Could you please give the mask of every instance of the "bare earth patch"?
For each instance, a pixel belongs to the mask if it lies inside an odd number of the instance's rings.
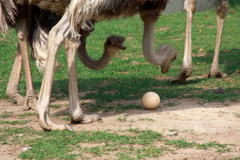
[[[162,133],[170,139],[185,139],[190,142],[205,143],[215,141],[222,144],[230,144],[231,151],[223,153],[210,149],[207,150],[191,148],[181,149],[177,148],[173,148],[173,151],[166,152],[165,154],[156,159],[194,160],[192,159],[205,159],[209,160],[218,159],[228,159],[240,156],[240,118],[235,114],[240,114],[240,104],[236,102],[226,102],[202,103],[198,102],[193,99],[172,99],[170,100],[162,100],[159,108],[155,110],[147,110],[143,109],[135,110],[129,110],[119,113],[113,113],[107,112],[99,113],[102,117],[104,121],[87,124],[72,125],[75,131],[81,131],[86,130],[91,131],[102,130],[109,130],[115,132],[131,128],[135,128],[141,130],[153,130]],[[67,121],[61,120],[66,114],[68,110],[68,101],[55,101],[50,104],[59,104],[62,108],[51,108],[51,115],[56,115],[52,117],[54,122],[69,124]],[[2,145],[0,147],[0,159],[19,159],[18,156],[22,151],[22,147],[18,146]],[[20,107],[4,100],[0,100],[0,107],[1,109],[0,114],[4,114],[4,111],[12,112],[16,115],[22,114],[27,112],[22,111]],[[29,117],[30,122],[24,125],[14,125],[14,127],[21,127],[30,126],[42,132],[42,130],[37,123],[37,115]],[[115,101],[110,105],[125,104],[129,103],[132,104],[141,105],[140,99],[133,101]],[[96,159],[110,159],[117,158],[112,154],[106,155]],[[85,112],[88,113],[86,109],[87,103],[83,107]],[[119,118],[123,118],[127,121],[119,121]],[[16,120],[17,116],[11,118]],[[90,144],[82,144],[85,145],[92,145]],[[5,125],[1,125],[2,128]],[[159,144],[160,146],[164,144]]]

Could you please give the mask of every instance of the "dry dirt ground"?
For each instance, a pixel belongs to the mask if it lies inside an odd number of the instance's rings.
[[[205,160],[222,159],[230,159],[240,157],[240,118],[235,114],[240,114],[240,102],[228,102],[202,103],[193,99],[172,99],[170,100],[162,100],[160,106],[155,110],[147,110],[143,109],[135,110],[127,110],[121,113],[99,113],[102,117],[104,121],[87,124],[81,124],[71,126],[77,131],[88,130],[92,131],[101,130],[109,130],[114,131],[123,130],[131,128],[137,128],[141,130],[152,130],[160,132],[166,136],[173,135],[168,137],[179,139],[183,138],[190,142],[205,143],[213,141],[216,141],[222,144],[235,144],[231,147],[231,151],[223,153],[214,151],[213,149],[203,150],[191,148],[181,149],[176,149],[175,151],[169,152],[158,158],[152,158],[150,159],[184,160],[207,159]],[[12,146],[2,145],[0,148],[0,159],[19,159],[18,156],[21,151],[22,153],[22,147],[18,146]],[[4,100],[0,100],[0,107],[1,109],[0,114],[2,114],[6,111],[13,111],[15,115],[26,113],[20,109],[20,107]],[[56,109],[51,107],[51,115],[64,115],[61,113],[67,113],[68,105],[68,101],[54,101],[50,104],[60,104],[61,108]],[[25,125],[33,127],[37,130],[42,131],[42,129],[38,126],[36,116],[32,116],[28,118],[33,120]],[[115,102],[110,105],[121,103],[132,103],[141,105],[140,99],[135,101],[127,101]],[[109,155],[96,159],[114,159],[114,156]],[[67,121],[60,120],[60,118],[53,118],[54,122],[67,123]],[[140,121],[141,119],[151,119],[154,121]],[[126,118],[125,122],[119,121],[119,118]],[[94,100],[89,101],[94,103]],[[86,104],[82,106],[85,108]],[[168,104],[174,104],[172,106]]]

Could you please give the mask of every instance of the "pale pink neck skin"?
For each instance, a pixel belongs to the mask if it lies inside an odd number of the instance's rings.
[[[78,49],[78,55],[82,63],[89,68],[93,70],[100,70],[105,68],[109,64],[112,59],[120,49],[120,48],[113,46],[107,46],[107,44],[104,45],[104,51],[100,59],[99,60],[95,60],[91,58],[88,54],[86,50],[86,41],[88,34],[86,33],[82,33],[81,38],[81,44],[79,48]],[[123,47],[122,49],[124,49]]]
[[[144,56],[148,61],[157,66],[160,66],[163,62],[165,55],[161,53],[155,53],[154,48],[154,28],[155,22],[150,22],[152,23],[144,23],[144,27],[143,42],[143,52]]]
[[[148,20],[144,21],[144,18],[142,18],[144,22],[144,26],[143,43],[143,53],[145,58],[151,63],[157,66],[160,66],[163,74],[167,73],[170,66],[170,63],[175,59],[176,59],[177,54],[173,47],[172,47],[169,45],[164,45],[160,46],[156,52],[154,50],[154,32],[155,22],[157,21],[150,21]]]
[[[115,49],[107,48],[109,49],[105,49],[103,53],[101,58],[99,60],[95,60],[90,57],[87,53],[85,49],[78,52],[82,53],[78,55],[80,56],[79,57],[82,63],[89,68],[93,70],[99,70],[103,69],[109,64],[112,59],[120,49]]]

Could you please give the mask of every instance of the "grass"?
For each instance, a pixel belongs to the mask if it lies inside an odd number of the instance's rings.
[[[200,144],[195,142],[188,142],[184,139],[180,139],[178,140],[167,140],[166,145],[172,145],[178,148],[194,148],[194,147],[198,149],[204,149],[206,150],[210,148],[214,148],[218,151],[216,152],[228,152],[230,151],[230,147],[229,149],[226,144],[221,144],[217,142],[212,142],[204,143]]]
[[[4,111],[4,114],[0,115],[0,119],[5,119],[11,116],[12,116],[13,112],[11,111],[12,112]]]
[[[182,13],[168,15],[166,14],[162,15],[156,26],[155,39],[155,49],[159,45],[166,44],[170,44],[175,47],[179,54],[177,60],[173,62],[169,71],[166,75],[162,75],[158,67],[152,65],[146,62],[142,55],[142,37],[143,25],[139,17],[114,20],[110,22],[106,21],[96,24],[95,30],[88,39],[88,51],[92,58],[98,59],[102,52],[102,46],[107,37],[112,34],[120,35],[126,38],[125,45],[129,48],[119,53],[105,69],[98,71],[92,71],[77,61],[78,83],[79,92],[88,92],[82,99],[95,99],[97,103],[88,105],[87,109],[92,112],[100,111],[107,112],[121,112],[130,109],[138,109],[142,108],[140,105],[130,104],[114,106],[104,105],[119,100],[133,100],[140,99],[144,93],[150,90],[156,92],[161,96],[161,100],[166,100],[174,98],[194,98],[203,104],[205,102],[214,102],[239,101],[240,76],[239,75],[240,68],[239,64],[240,44],[239,34],[240,32],[239,23],[240,9],[238,1],[231,1],[230,13],[227,16],[223,33],[220,57],[220,66],[223,72],[229,74],[228,78],[209,79],[205,78],[194,78],[186,84],[172,84],[165,80],[159,80],[159,77],[169,77],[177,75],[180,69],[182,62],[184,46],[185,21],[186,15]],[[217,152],[230,152],[229,145],[216,142],[199,143],[180,138],[176,139],[165,137],[160,133],[148,130],[144,131],[132,128],[122,131],[118,134],[110,131],[90,131],[68,132],[66,131],[38,132],[32,128],[26,127],[14,127],[14,124],[22,125],[27,123],[31,120],[26,120],[29,116],[33,116],[36,114],[30,114],[16,115],[22,120],[9,120],[13,113],[5,111],[0,117],[0,145],[19,145],[22,147],[30,146],[33,148],[21,153],[19,157],[23,159],[91,159],[89,155],[96,157],[112,154],[118,159],[143,159],[159,157],[163,154],[169,153],[173,148],[176,150],[180,148],[191,148],[208,150],[214,150]],[[208,73],[212,60],[215,45],[216,21],[215,11],[209,11],[196,13],[193,25],[193,69],[192,77],[198,77]],[[0,37],[1,54],[0,69],[0,99],[10,100],[5,92],[13,61],[17,45],[16,40],[15,31],[11,30],[5,37]],[[64,50],[62,48],[57,56],[62,65],[58,72],[55,72],[52,97],[58,99],[68,99],[68,89],[67,68]],[[41,83],[42,75],[38,72],[34,62],[31,62],[32,69],[33,81],[36,92],[39,92]],[[22,95],[26,94],[24,75],[23,73],[19,89]],[[217,95],[212,93],[213,88],[223,88],[226,92]],[[169,102],[167,106],[176,106],[178,102]],[[119,116],[118,121],[125,122],[127,118]],[[154,123],[150,118],[144,118],[140,121],[152,121],[148,123]],[[51,105],[52,108],[58,108],[61,106],[55,105]],[[169,129],[170,132],[179,132],[175,129]],[[138,65],[130,65],[134,61],[138,62]],[[84,146],[84,144],[92,144],[91,147]],[[238,118],[240,113],[233,113]],[[71,120],[67,116],[64,120]],[[239,160],[239,156],[234,158]],[[199,53],[204,56],[198,56]]]
[[[0,124],[7,124],[14,125],[19,124],[17,125],[21,124],[20,125],[26,124],[30,121],[28,120],[16,120],[12,121],[0,121]]]
[[[50,105],[51,108],[61,108],[60,105]]]
[[[78,157],[82,157],[88,153],[92,154],[94,158],[95,157],[99,157],[110,154],[114,152],[117,159],[122,159],[124,156],[127,159],[141,159],[153,157],[158,157],[173,149],[167,148],[170,146],[178,148],[190,148],[203,149],[205,150],[210,149],[214,149],[218,152],[229,152],[231,151],[228,144],[221,144],[217,142],[199,143],[193,142],[189,142],[183,139],[175,140],[170,140],[166,137],[165,137],[160,133],[154,131],[148,130],[143,131],[138,129],[129,129],[121,132],[126,134],[121,135],[121,134],[112,133],[109,131],[97,131],[93,132],[87,131],[75,132],[63,131],[41,132],[34,131],[34,129],[28,127],[18,128],[10,127],[5,127],[0,129],[0,136],[1,134],[0,143],[3,145],[13,145],[17,143],[23,147],[31,146],[31,149],[25,151],[20,154],[20,158],[25,159],[78,159]],[[85,143],[92,144],[92,147],[85,146]],[[162,145],[158,146],[157,143],[162,143]],[[134,133],[134,135],[129,135],[130,133]]]
[[[36,113],[28,113],[30,112],[18,115],[18,117],[23,118],[27,118],[25,117],[36,115]]]
[[[149,118],[142,118],[139,120],[144,121],[155,121],[153,119]]]
[[[240,114],[236,113],[232,113],[236,116],[234,117],[240,118]]]
[[[121,122],[124,122],[128,119],[125,117],[119,117],[117,120]]]
[[[223,72],[228,74],[230,78],[222,79],[208,79],[206,78],[202,79],[196,78],[190,81],[186,84],[172,84],[165,80],[159,80],[158,77],[163,76],[158,67],[148,64],[142,56],[141,43],[143,26],[139,16],[134,17],[121,20],[106,21],[96,24],[96,29],[90,36],[88,40],[88,51],[91,56],[96,59],[100,56],[99,52],[102,52],[102,46],[107,36],[114,34],[124,36],[126,40],[125,44],[128,48],[124,51],[120,52],[105,69],[98,71],[93,71],[85,67],[78,61],[77,66],[79,89],[80,92],[93,91],[85,95],[82,99],[96,99],[98,103],[88,108],[92,111],[108,111],[115,108],[98,107],[115,100],[132,100],[141,98],[143,94],[150,90],[158,93],[162,100],[174,98],[195,98],[202,102],[227,101],[239,101],[239,76],[236,76],[240,70],[238,65],[240,48],[238,44],[240,40],[237,35],[240,30],[237,23],[239,14],[235,8],[231,8],[226,20],[223,33],[220,57],[220,66]],[[212,60],[215,45],[216,19],[214,11],[196,13],[193,25],[193,70],[192,77],[197,77],[202,75],[208,73]],[[179,13],[168,15],[166,14],[162,15],[156,26],[155,41],[155,45],[170,44],[174,46],[179,53],[177,60],[173,62],[169,71],[164,77],[169,77],[177,75],[180,69],[182,62],[184,45],[185,21],[185,14]],[[3,60],[0,63],[1,68],[0,89],[0,99],[9,99],[5,92],[13,61],[14,54],[16,49],[16,37],[13,30],[0,42]],[[65,57],[64,50],[59,50],[58,59],[62,65],[54,77],[53,94],[58,99],[68,99],[68,85],[66,61]],[[32,68],[34,86],[37,92],[40,90],[42,76],[37,70],[33,61]],[[217,95],[212,93],[211,90],[218,87],[225,89],[225,93]],[[20,88],[21,94],[25,94],[25,85],[24,74],[20,82]],[[131,61],[138,61],[139,65],[131,65]],[[134,107],[139,108],[139,106],[125,106],[126,109]],[[195,56],[202,53],[203,57]],[[167,29],[161,31],[162,27]],[[118,107],[123,109],[123,106]]]

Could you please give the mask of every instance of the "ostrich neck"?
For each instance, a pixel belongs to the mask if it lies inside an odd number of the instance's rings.
[[[104,52],[99,60],[93,60],[88,54],[86,50],[86,38],[87,36],[82,35],[81,38],[81,44],[78,50],[78,55],[82,63],[89,68],[93,70],[100,70],[105,68],[109,63],[116,53],[115,52],[113,53],[105,48],[104,47]]]
[[[151,63],[157,66],[160,66],[163,62],[164,58],[164,54],[160,53],[157,53],[157,55],[154,51],[154,30],[155,22],[146,22],[148,23],[144,23],[144,27],[143,42],[143,53],[145,58]]]

